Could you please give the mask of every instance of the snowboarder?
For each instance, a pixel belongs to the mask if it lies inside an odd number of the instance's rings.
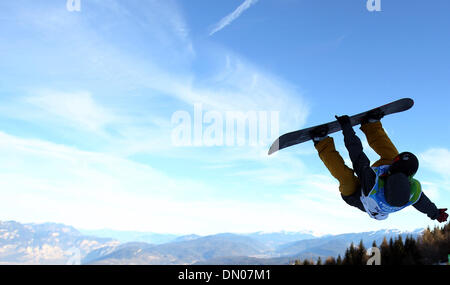
[[[321,159],[330,172],[339,182],[339,190],[344,201],[348,204],[368,213],[370,217],[379,220],[385,220],[389,214],[400,210],[410,205],[434,220],[445,223],[448,217],[447,209],[438,209],[422,191],[420,182],[413,178],[417,171],[419,165],[417,157],[409,152],[399,153],[385,132],[380,121],[384,114],[380,112],[371,112],[362,120],[361,129],[367,137],[369,145],[381,158],[371,166],[368,157],[364,154],[362,145],[351,125],[349,116],[345,115],[336,118],[341,126],[344,137],[344,141],[353,165],[353,169],[346,166],[340,154],[336,151],[333,138],[328,135],[327,127],[322,126],[312,130],[310,134]]]

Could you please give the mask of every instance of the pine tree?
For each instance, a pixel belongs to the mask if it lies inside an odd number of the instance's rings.
[[[346,250],[343,261],[342,262],[343,265],[353,265],[353,259],[355,251],[354,245],[353,242],[352,242],[349,248]]]
[[[391,252],[391,254],[394,249],[394,244],[393,239],[394,238],[390,237],[389,242],[389,248]]]
[[[404,247],[405,253],[405,257],[403,263],[405,265],[416,265],[420,264],[420,255],[418,250],[416,240],[411,236],[413,235],[410,235],[406,237]]]
[[[421,263],[425,264],[426,265],[433,265],[436,259],[436,253],[437,251],[433,244],[434,242],[434,238],[433,233],[428,226],[427,229],[424,231],[419,239],[419,249],[421,256]]]
[[[356,249],[353,243],[353,241],[350,246],[349,253],[349,264],[352,265],[356,265]]]
[[[449,222],[441,228],[435,227],[431,232],[430,227],[426,229],[418,240],[418,247],[421,258],[420,257],[420,262],[428,265],[442,263],[447,262],[448,258],[448,254],[450,249],[450,245]]]
[[[382,242],[380,247],[381,255],[381,264],[385,265],[389,265],[390,263],[390,250],[389,245],[386,238],[385,236]]]
[[[355,265],[366,265],[367,261],[367,259],[366,248],[364,247],[363,240],[360,240],[356,254]]]
[[[318,259],[316,265],[322,265],[322,261],[321,257],[318,257]]]
[[[403,240],[401,235],[394,239],[396,240],[393,242],[392,249],[392,264],[397,265],[401,265],[404,258],[405,258],[405,254],[404,249]]]
[[[302,264],[303,265],[312,265],[313,263],[309,261],[306,259],[305,259]]]
[[[334,257],[328,257],[325,262],[325,265],[336,265],[337,263]]]
[[[336,261],[336,265],[342,265],[343,263],[341,256],[342,255],[338,255],[338,257]]]

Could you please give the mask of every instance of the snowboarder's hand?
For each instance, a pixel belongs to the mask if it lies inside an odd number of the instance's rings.
[[[446,213],[447,209],[439,209],[439,215],[437,219],[437,221],[441,222],[442,223],[447,221],[449,215]]]
[[[335,115],[335,117],[343,129],[345,127],[343,126],[351,125],[350,118],[348,115],[339,116]]]

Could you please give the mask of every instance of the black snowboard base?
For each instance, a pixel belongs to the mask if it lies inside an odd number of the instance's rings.
[[[298,144],[308,141],[312,139],[310,132],[315,129],[320,127],[324,127],[328,128],[328,134],[334,133],[340,131],[341,127],[339,123],[336,120],[325,124],[318,125],[304,129],[284,134],[277,139],[271,146],[268,153],[269,155],[279,150]],[[350,116],[350,121],[352,126],[359,125],[368,113],[375,112],[381,112],[384,116],[405,111],[409,109],[414,105],[414,101],[409,98],[405,98],[398,100],[376,108],[360,113],[356,115]]]

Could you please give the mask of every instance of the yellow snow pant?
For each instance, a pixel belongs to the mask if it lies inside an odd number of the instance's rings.
[[[321,159],[330,172],[339,182],[339,190],[343,196],[349,196],[355,193],[360,187],[360,183],[353,170],[347,166],[337,150],[336,150],[333,138],[329,137],[321,141],[315,145]],[[368,123],[361,126],[361,129],[366,136],[369,145],[381,158],[371,166],[375,167],[383,165],[390,165],[395,157],[398,155],[398,151],[387,135],[380,122],[376,122],[374,123]]]

